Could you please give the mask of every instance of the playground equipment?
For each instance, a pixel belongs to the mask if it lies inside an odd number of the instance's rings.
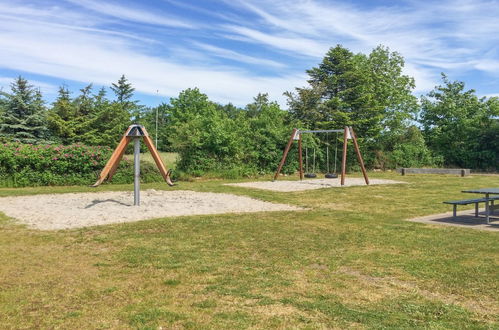
[[[341,185],[343,186],[345,182],[346,172],[347,149],[348,141],[352,139],[356,153],[366,184],[369,185],[369,181],[355,133],[352,127],[345,126],[344,129],[320,130],[303,130],[293,129],[292,133],[283,153],[283,156],[280,162],[277,170],[274,176],[274,180],[277,179],[281,171],[294,140],[298,140],[299,177],[302,181],[304,176],[310,178],[316,177],[316,173],[308,173],[308,149],[305,150],[306,155],[306,167],[307,173],[304,175],[303,163],[302,140],[302,134],[305,133],[338,133],[343,132],[343,149],[341,167]],[[335,159],[335,168],[334,173],[329,173],[329,145],[326,150],[327,168],[326,178],[332,178],[337,177],[336,170],[337,142],[336,140]],[[315,148],[313,151],[313,169],[315,172]]]
[[[325,177],[329,179],[336,178],[338,177],[337,170],[337,164],[338,138],[338,134],[340,130],[336,131],[336,137],[334,157],[334,169],[332,173],[330,170],[330,155],[329,151],[331,146],[329,138],[329,132],[326,132],[326,139],[325,146],[326,144],[325,152],[326,156]],[[313,171],[309,172],[309,165],[308,147],[305,148],[305,172],[304,177],[309,178],[316,178],[317,174],[315,173],[316,165],[316,149],[312,147],[312,170]]]
[[[160,157],[158,152],[153,143],[153,142],[144,126],[135,124],[129,126],[110,158],[101,172],[97,181],[91,187],[97,187],[106,180],[110,181],[115,173],[128,145],[133,138],[134,142],[134,205],[140,205],[140,140],[142,137],[151,154],[161,174],[168,185],[173,186],[174,185],[170,178],[171,170],[167,170]]]

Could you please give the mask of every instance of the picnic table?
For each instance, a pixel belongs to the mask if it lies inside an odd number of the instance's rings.
[[[479,188],[481,189],[464,190],[463,193],[470,193],[481,194],[485,195],[485,207],[486,221],[488,225],[490,222],[490,211],[489,202],[495,200],[491,198],[490,199],[490,195],[499,195],[499,188]]]

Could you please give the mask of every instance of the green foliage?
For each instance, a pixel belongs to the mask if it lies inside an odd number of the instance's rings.
[[[106,99],[100,104],[96,104],[94,110],[88,117],[87,121],[82,124],[82,132],[78,139],[82,142],[88,145],[102,145],[109,146],[114,148],[118,143],[121,137],[130,123],[130,117],[129,113],[125,111],[121,105],[117,103],[109,103]]]
[[[39,145],[15,143],[0,144],[0,185],[16,187],[47,185],[87,185],[93,182],[106,163],[111,154],[111,149],[107,147],[76,145],[63,146],[59,145]],[[133,163],[124,159],[121,164],[116,174],[113,178],[113,182],[120,183],[133,183]],[[149,182],[160,180],[160,176],[153,165],[145,162],[141,164],[142,180]]]
[[[340,128],[346,126],[353,126],[359,138],[367,165],[372,166],[374,159],[374,150],[379,149],[379,140],[383,132],[391,132],[395,134],[399,130],[404,128],[407,122],[416,111],[416,98],[410,93],[414,87],[414,79],[402,74],[404,61],[401,55],[395,52],[390,52],[388,48],[378,46],[367,56],[363,54],[355,54],[340,45],[330,49],[319,66],[306,71],[310,77],[308,81],[310,86],[296,89],[296,93],[287,92],[290,111],[297,119],[303,121],[309,128]]]
[[[411,126],[398,140],[393,149],[390,156],[391,168],[402,167],[425,167],[440,166],[442,163],[442,157],[434,157],[426,145],[424,138],[418,127]]]
[[[76,112],[74,105],[70,97],[70,92],[66,87],[62,86],[59,89],[57,98],[48,112],[47,120],[48,126],[53,136],[58,140],[64,144],[69,144],[74,138],[76,134],[73,122]]]
[[[426,96],[421,97],[421,121],[424,130],[424,134],[430,148],[443,157],[446,165],[477,169],[498,169],[499,151],[497,140],[498,130],[499,98],[478,98],[473,90],[466,90],[463,82],[456,81],[452,82],[442,73],[443,85],[438,86]]]
[[[157,149],[161,151],[172,151],[173,149],[169,137],[172,133],[169,131],[168,118],[168,113],[169,105],[162,102],[159,106],[147,109],[145,109],[141,119],[139,123],[145,126],[153,140],[158,141],[157,145]],[[157,120],[157,126],[156,123],[156,118]]]
[[[11,93],[2,95],[7,98],[2,102],[5,108],[3,116],[3,120],[0,124],[0,136],[14,141],[18,141],[28,143],[38,143],[48,139],[48,131],[46,125],[46,116],[44,104],[41,93],[29,84],[27,80],[19,76],[11,85]]]
[[[232,105],[220,106],[210,101],[206,95],[201,93],[198,89],[189,89],[180,93],[179,97],[170,99],[171,105],[166,107],[168,121],[166,127],[169,133],[169,142],[179,154],[180,158],[178,165],[179,169],[195,175],[201,175],[207,172],[214,172],[223,177],[231,178],[254,175],[258,173],[266,173],[275,169],[291,131],[286,112],[281,110],[276,102],[269,102],[267,94],[260,94],[255,98],[255,102],[247,106],[246,110],[238,109]],[[296,169],[296,165],[289,162],[285,170]]]
[[[111,89],[114,93],[116,97],[115,103],[119,104],[123,111],[128,112],[133,120],[133,121],[138,123],[141,119],[143,107],[139,105],[137,101],[132,100],[134,94],[135,88],[133,88],[131,83],[127,79],[123,74],[117,83],[112,83]]]
[[[306,71],[310,77],[309,81],[310,87],[296,89],[297,94],[287,93],[290,110],[295,116],[312,128],[320,128],[331,125],[332,121],[336,127],[355,126],[359,135],[371,139],[377,138],[383,129],[388,128],[392,129],[401,125],[416,110],[416,98],[410,93],[414,86],[414,79],[402,74],[404,61],[401,55],[381,46],[376,47],[368,56],[361,54],[354,54],[340,45],[330,49],[319,66]]]
[[[287,112],[280,109],[279,105],[275,102],[270,102],[267,94],[258,94],[254,99],[253,103],[247,105],[245,116],[241,118],[240,122],[248,124],[244,142],[246,146],[245,157],[245,164],[252,164],[258,172],[262,174],[275,171],[291,133],[291,129],[295,124],[292,123]],[[284,173],[291,173],[297,170],[297,157],[296,148],[293,148],[283,170]]]
[[[216,105],[197,89],[187,89],[179,94],[179,98],[172,98],[168,113],[169,117],[168,128],[171,133],[169,140],[179,153],[180,159],[178,165],[181,170],[190,171],[200,171],[217,170],[229,168],[233,165],[240,162],[241,150],[241,145],[240,141],[242,137],[237,134],[237,127],[235,122],[230,120],[225,113],[219,110]]]

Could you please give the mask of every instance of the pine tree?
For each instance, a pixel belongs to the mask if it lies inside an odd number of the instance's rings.
[[[125,75],[122,75],[120,79],[119,79],[117,83],[112,83],[111,89],[115,94],[117,98],[117,103],[122,104],[120,105],[125,105],[129,102],[131,102],[131,98],[133,97],[133,93],[135,90],[125,77]]]
[[[139,105],[137,101],[132,100],[134,94],[135,88],[133,88],[131,84],[126,78],[123,74],[117,83],[112,83],[111,90],[115,93],[116,97],[115,103],[121,106],[121,108],[129,113],[131,117],[134,122],[138,123],[142,117],[143,107]]]
[[[56,140],[60,140],[64,144],[70,144],[75,135],[74,125],[73,121],[75,116],[75,107],[71,99],[69,90],[65,86],[61,86],[58,92],[58,96],[52,107],[48,112],[47,120],[48,122],[48,126]]]
[[[39,90],[35,90],[33,86],[29,84],[27,80],[19,76],[11,85],[11,93],[7,95],[4,117],[3,121],[0,125],[0,137],[4,137],[11,140],[26,143],[36,143],[44,141],[48,136],[48,130],[46,126],[46,113],[41,93]]]

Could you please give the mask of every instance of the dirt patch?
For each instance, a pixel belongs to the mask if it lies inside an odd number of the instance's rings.
[[[0,210],[10,217],[14,218],[30,227],[43,230],[55,230],[118,223],[130,222],[155,218],[193,215],[291,210],[301,210],[301,208],[289,205],[266,202],[247,197],[221,193],[217,193],[186,191],[162,191],[149,190],[141,192],[141,206],[133,206],[133,192],[111,192],[56,194],[14,197],[0,198]]]
[[[366,185],[363,178],[346,178],[344,186],[341,186],[340,178],[336,179],[315,179],[296,181],[283,180],[279,181],[270,181],[248,182],[227,184],[225,185],[267,190],[283,192],[303,191],[307,190],[327,188],[337,187],[358,186]],[[370,185],[393,184],[405,184],[406,182],[382,179],[370,179]]]

